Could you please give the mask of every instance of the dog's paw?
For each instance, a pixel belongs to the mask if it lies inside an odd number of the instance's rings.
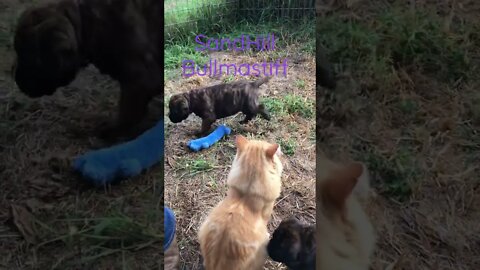
[[[101,139],[108,142],[115,143],[122,141],[126,139],[130,139],[133,135],[132,136],[132,131],[121,126],[108,123],[103,124],[97,128],[97,136]]]
[[[208,132],[202,131],[198,131],[194,133],[195,137],[197,138],[201,138],[206,136],[210,133],[207,131]]]
[[[98,137],[104,140],[110,140],[118,136],[118,127],[115,125],[109,122],[104,121],[104,122],[99,123],[97,127],[95,129],[95,133],[97,136]]]

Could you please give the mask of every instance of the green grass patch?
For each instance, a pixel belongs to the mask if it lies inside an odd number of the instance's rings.
[[[293,156],[295,153],[297,147],[296,142],[294,139],[290,138],[286,140],[284,139],[280,139],[280,145],[282,153],[283,153],[288,156]]]
[[[418,103],[411,99],[406,98],[408,99],[400,99],[397,104],[397,106],[401,113],[408,115],[414,115],[418,110]]]
[[[219,8],[226,1],[222,0],[213,0],[206,2],[201,1],[181,0],[168,0],[164,1],[165,15],[165,24],[169,24],[178,23],[189,21],[193,17],[200,17],[204,14],[205,10]]]
[[[315,113],[314,103],[306,98],[296,95],[289,94],[284,97],[284,102],[287,113],[292,114],[297,114],[305,118],[309,119],[314,117]]]
[[[362,158],[365,158],[369,168],[372,172],[378,173],[380,177],[378,185],[381,192],[382,193],[399,201],[404,201],[408,199],[412,192],[412,185],[415,184],[418,179],[420,171],[416,163],[415,158],[410,150],[405,147],[400,147],[395,154],[391,158],[387,158],[379,154],[370,151],[366,154],[362,154]]]
[[[295,85],[297,88],[302,90],[305,89],[305,81],[300,79],[301,80],[295,80]]]
[[[269,112],[279,116],[283,116],[287,114],[295,114],[303,117],[309,119],[313,118],[315,116],[315,112],[314,103],[306,98],[298,95],[289,94],[285,96],[277,98],[269,97],[263,98],[263,102]]]
[[[463,35],[467,33],[468,29],[464,27],[459,28],[456,32],[446,33],[443,29],[443,25],[444,19],[427,11],[419,10],[415,12],[408,12],[397,9],[386,13],[379,18],[381,23],[377,31],[384,34],[382,40],[385,47],[382,49],[391,54],[392,60],[397,64],[402,66],[415,65],[419,66],[431,74],[436,73],[440,78],[444,77],[452,80],[456,80],[467,75],[469,70],[468,42]]]
[[[189,39],[192,33],[200,33],[204,34],[209,33],[216,33],[223,32],[224,30],[235,22],[234,4],[228,4],[222,0],[215,0],[208,3],[204,2],[186,1],[174,1],[165,2],[165,13],[164,17],[165,23],[165,32],[164,36],[166,44],[173,43],[184,42]]]
[[[281,99],[272,97],[265,97],[264,99],[263,97],[263,102],[269,112],[275,115],[281,116],[286,114],[283,101]]]
[[[247,1],[233,2],[225,0],[202,1],[174,0],[164,2],[165,12],[165,39],[167,44],[170,41],[188,38],[193,33],[213,34],[224,33],[228,33],[227,29],[234,30],[239,28],[238,26],[244,22],[250,22],[251,25],[261,25],[267,23],[278,26],[289,24],[298,26],[300,22],[310,20],[310,27],[299,28],[291,34],[306,36],[301,32],[309,31],[313,31],[313,23],[315,19],[313,10],[304,10],[304,4],[297,1],[263,1],[259,3],[258,1]],[[313,51],[315,47],[314,39],[305,45],[304,49]],[[252,6],[257,7],[252,10]]]
[[[60,232],[54,231],[49,234],[57,233],[51,238],[38,244],[37,248],[45,248],[49,245],[60,242],[63,242],[68,249],[77,248],[80,244],[89,247],[82,251],[82,256],[76,260],[59,260],[53,268],[79,263],[92,263],[103,257],[111,255],[115,253],[129,251],[133,252],[159,244],[163,237],[160,230],[155,230],[146,225],[132,219],[122,214],[113,216],[101,218],[74,218],[60,219],[53,221],[58,225],[66,229]]]
[[[350,69],[361,75],[370,77],[381,84],[383,80],[391,78],[393,68],[401,67],[406,68],[413,67],[429,75],[451,82],[469,76],[471,68],[469,53],[474,47],[472,42],[468,38],[473,28],[466,25],[461,25],[448,33],[443,30],[444,20],[436,14],[423,10],[412,11],[407,9],[393,7],[376,14],[368,23],[360,20],[346,20],[337,16],[331,16],[319,19],[317,23],[318,39],[326,47],[331,59],[335,59],[341,69]]]
[[[224,77],[222,81],[224,82],[222,83],[228,83],[233,82],[235,78],[234,75],[228,75]]]
[[[306,47],[311,47],[311,53],[315,52],[315,38],[314,19],[307,18],[300,21],[293,21],[285,20],[280,23],[277,21],[266,21],[259,23],[254,23],[244,20],[233,26],[227,34],[219,35],[212,35],[212,37],[229,38],[239,38],[242,34],[251,36],[249,37],[254,37],[261,35],[273,34],[275,39],[275,48],[274,52],[280,52],[282,49],[291,44],[305,44]]]
[[[200,52],[195,51],[195,47],[190,45],[173,45],[169,46],[165,49],[165,65],[164,63],[165,69],[181,69],[182,61],[187,60],[194,61],[196,65],[205,65],[208,61],[208,57]]]
[[[181,158],[178,163],[178,169],[184,170],[188,171],[189,176],[192,176],[201,173],[210,171],[215,167],[213,163],[213,162],[210,161],[202,157],[199,157],[194,159],[188,158]]]

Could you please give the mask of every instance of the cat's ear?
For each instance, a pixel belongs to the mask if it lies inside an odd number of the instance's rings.
[[[277,149],[276,153],[278,156],[282,156],[283,154],[283,152],[281,150],[281,146],[279,145]]]
[[[350,164],[345,168],[345,171],[347,175],[356,179],[357,179],[362,175],[363,171],[363,164],[359,162],[354,162]]]
[[[346,201],[351,194],[356,185],[358,181],[359,176],[362,174],[363,168],[362,164],[358,163],[352,163],[338,172],[335,176],[328,180],[325,184],[325,189],[326,195],[332,204],[341,209],[344,207]]]
[[[237,149],[240,150],[244,149],[245,145],[249,142],[248,141],[245,137],[241,135],[237,135],[235,140],[236,142]]]
[[[273,157],[277,152],[279,149],[279,145],[277,144],[273,144],[267,148],[266,153],[266,154],[269,159],[273,159]]]

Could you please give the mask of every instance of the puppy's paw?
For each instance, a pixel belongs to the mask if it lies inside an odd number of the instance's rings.
[[[123,140],[132,137],[132,131],[122,126],[110,123],[103,123],[102,125],[97,128],[97,136],[101,139],[108,142],[118,142]]]
[[[194,134],[196,138],[201,138],[207,136],[208,134],[207,132],[197,131],[199,132],[195,132]]]
[[[253,118],[254,117],[245,117],[243,120],[239,121],[240,124],[245,125],[249,123]]]
[[[206,136],[210,134],[212,132],[212,128],[211,128],[207,130],[200,130],[195,132],[194,134],[197,138],[201,138]]]
[[[121,132],[120,131],[117,126],[107,123],[102,123],[96,130],[97,136],[103,140],[110,141],[111,141],[119,137]]]

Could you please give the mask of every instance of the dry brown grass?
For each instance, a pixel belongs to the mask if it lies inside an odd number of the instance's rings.
[[[216,122],[223,123],[232,128],[232,134],[209,149],[194,153],[188,150],[186,143],[195,136],[191,135],[200,128],[200,119],[193,115],[180,124],[173,124],[166,119],[165,203],[175,211],[178,222],[178,238],[181,257],[182,269],[200,269],[200,256],[197,238],[198,228],[209,212],[226,195],[225,181],[236,150],[234,146],[234,134],[241,134],[251,138],[281,143],[284,151],[292,154],[286,160],[281,197],[277,201],[269,228],[270,233],[285,218],[294,215],[309,223],[313,223],[315,219],[314,187],[315,183],[315,151],[313,107],[311,117],[301,117],[297,112],[287,113],[275,107],[272,120],[268,122],[260,118],[255,119],[247,126],[243,126],[238,123],[243,117],[242,113]],[[314,103],[314,57],[307,55],[299,57],[296,46],[285,50],[295,52],[297,56],[296,63],[290,62],[287,77],[275,77],[267,84],[263,86],[267,89],[265,97],[272,106],[280,106],[286,102],[281,99],[288,95],[298,97],[299,109]],[[166,101],[172,94],[218,83],[218,79],[198,76],[192,78],[167,81],[165,89]],[[226,53],[213,55],[212,58],[224,59],[224,63],[248,63],[263,62],[265,58],[274,56],[262,53],[251,55],[233,55]],[[269,261],[266,269],[284,269],[280,264]]]
[[[12,62],[11,39],[12,23],[23,6],[16,0],[0,2],[0,196],[0,269],[147,269],[158,268],[161,261],[162,244],[159,238],[163,224],[162,202],[163,186],[161,179],[163,166],[156,166],[140,176],[104,190],[91,189],[73,170],[70,163],[74,157],[89,150],[106,146],[95,138],[95,128],[105,120],[113,120],[118,96],[118,85],[91,68],[82,72],[76,81],[53,96],[35,100],[26,98],[18,91],[9,74]]]
[[[409,57],[417,59],[392,65],[382,57],[381,48],[377,47],[376,55],[362,52],[347,52],[360,57],[360,61],[343,70],[346,74],[335,91],[320,89],[318,99],[318,141],[322,150],[330,157],[337,160],[349,160],[354,159],[366,162],[373,174],[373,186],[378,194],[369,209],[380,238],[375,255],[373,269],[441,269],[478,269],[480,265],[480,197],[479,193],[480,153],[480,130],[478,114],[480,82],[478,72],[480,51],[478,35],[480,12],[479,5],[473,1],[412,1],[417,5],[407,6],[400,4],[394,7],[383,1],[358,1],[350,7],[338,3],[333,6],[336,14],[327,14],[324,21],[336,16],[357,26],[362,24],[370,34],[381,25],[380,14],[386,14],[388,10],[397,9],[400,15],[419,11],[425,8],[431,12],[440,14],[439,18],[448,34],[444,36],[433,29],[419,33],[426,37],[426,41],[435,39],[436,35],[443,37],[436,40],[459,38],[452,51],[444,50],[442,55],[433,49],[434,43],[425,48],[421,42],[413,36],[411,42],[420,49]],[[446,63],[447,55],[467,52],[470,64],[464,71],[459,61]],[[402,34],[399,30],[379,44],[386,47]],[[457,73],[464,76],[449,81],[441,70],[448,70],[447,76]],[[425,19],[416,17],[417,25],[425,23]],[[427,64],[436,65],[436,71],[428,70]],[[387,64],[376,67],[373,59]],[[338,49],[330,44],[331,52],[340,53]],[[434,59],[439,62],[427,62],[420,59]],[[346,61],[346,57],[335,61]],[[343,29],[340,22],[337,29]]]

